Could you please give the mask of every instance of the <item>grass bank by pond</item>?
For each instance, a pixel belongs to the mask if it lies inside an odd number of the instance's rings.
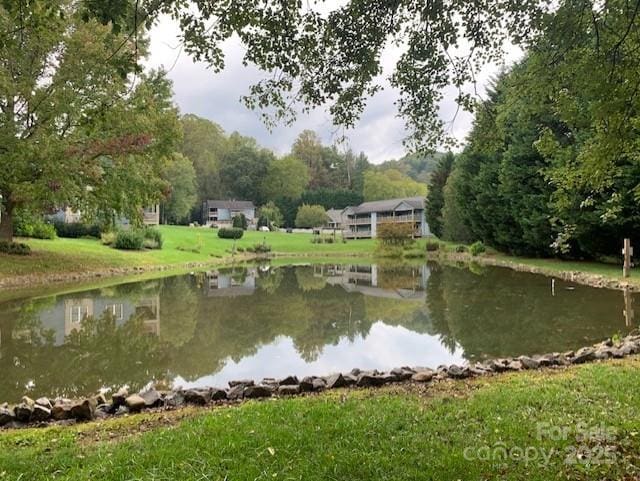
[[[535,480],[564,479],[636,479],[640,472],[640,418],[636,410],[640,399],[640,359],[629,358],[554,371],[522,372],[462,382],[449,380],[427,388],[401,385],[374,390],[341,390],[305,398],[250,402],[237,407],[138,415],[68,428],[56,427],[33,430],[0,432],[0,479],[120,480],[289,479],[320,480],[427,479],[450,480],[502,479]]]

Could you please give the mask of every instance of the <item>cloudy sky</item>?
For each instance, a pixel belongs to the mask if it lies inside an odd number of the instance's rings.
[[[336,131],[327,112],[319,108],[308,115],[301,115],[293,126],[281,126],[270,132],[259,119],[259,112],[248,110],[240,101],[240,97],[248,92],[249,86],[264,77],[264,73],[255,68],[242,66],[244,50],[239,41],[231,39],[225,46],[226,68],[222,73],[214,73],[202,63],[195,63],[190,56],[180,50],[177,25],[170,18],[163,18],[151,31],[151,54],[148,67],[164,66],[174,83],[175,100],[182,113],[192,113],[219,123],[229,134],[234,131],[256,138],[260,145],[271,149],[278,154],[287,153],[298,134],[305,129],[315,130],[326,144],[331,144],[336,138]],[[406,152],[401,142],[405,136],[404,122],[396,116],[395,100],[397,95],[385,79],[380,78],[385,89],[369,100],[368,105],[357,127],[345,132],[349,146],[357,152],[363,151],[373,163],[400,157]],[[453,125],[453,133],[462,141],[470,127],[472,117],[466,113],[460,113]],[[441,116],[446,122],[453,118],[456,106],[452,95],[448,95],[441,107]],[[386,74],[390,73],[399,53],[390,50],[384,53],[383,62]],[[480,82],[484,83],[498,68],[492,67],[483,72]]]

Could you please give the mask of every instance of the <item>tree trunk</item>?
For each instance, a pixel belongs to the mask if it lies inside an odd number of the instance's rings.
[[[1,214],[0,225],[0,240],[4,241],[13,242],[13,216],[14,206],[11,201],[7,200],[5,203],[5,207]]]

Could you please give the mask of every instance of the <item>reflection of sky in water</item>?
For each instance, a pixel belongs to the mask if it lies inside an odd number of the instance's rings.
[[[441,364],[464,363],[463,352],[458,347],[453,354],[446,349],[436,337],[423,334],[417,334],[405,328],[389,326],[379,321],[373,324],[365,339],[360,335],[352,342],[344,338],[336,345],[325,346],[322,352],[315,361],[307,362],[300,357],[290,338],[280,336],[272,343],[260,348],[256,354],[245,358],[237,363],[230,359],[222,369],[215,375],[204,376],[190,383],[179,377],[175,381],[175,385],[185,387],[216,386],[225,386],[228,381],[246,378],[258,380],[276,375],[294,374],[300,377],[308,375],[324,375],[336,372],[347,372],[354,368],[388,370],[394,367],[409,366],[426,366],[434,368]]]

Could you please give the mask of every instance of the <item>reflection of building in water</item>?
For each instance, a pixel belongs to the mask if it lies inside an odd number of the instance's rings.
[[[247,269],[211,271],[206,273],[206,279],[205,288],[209,297],[232,297],[249,295],[253,294],[256,288],[256,279],[257,271],[254,267]]]
[[[152,334],[159,335],[160,329],[160,300],[158,295],[145,296],[135,300],[121,298],[103,297],[98,295],[93,297],[75,298],[71,297],[60,300],[53,306],[40,312],[39,316],[43,330],[53,332],[55,344],[59,345],[63,343],[66,336],[81,328],[83,320],[89,317],[99,317],[106,314],[110,314],[118,327],[133,317],[140,319],[143,323],[145,332]]]
[[[347,292],[359,292],[365,295],[370,296],[400,299],[423,299],[429,275],[429,268],[425,265],[413,267],[404,267],[400,269],[383,269],[376,265],[332,265],[315,267],[315,274],[324,276],[329,284],[342,286]]]

